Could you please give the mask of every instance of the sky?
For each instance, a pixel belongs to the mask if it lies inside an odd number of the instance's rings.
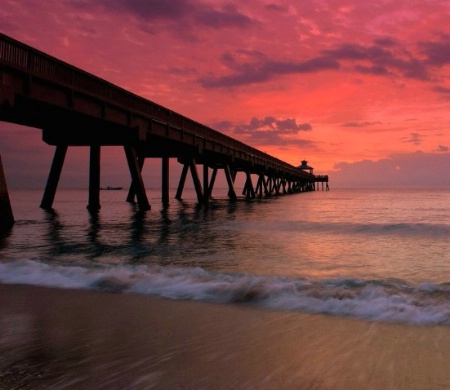
[[[296,166],[305,158],[315,169],[314,173],[330,175],[330,187],[450,187],[450,2],[446,0],[280,0],[228,0],[2,0],[0,11],[0,31],[14,38],[233,137]],[[15,187],[44,187],[54,149],[40,141],[41,131],[0,122],[0,151],[8,183]],[[126,184],[129,176],[122,150],[117,148],[102,148],[102,180],[103,184]],[[62,186],[87,186],[88,148],[71,148],[62,175]],[[156,161],[144,167],[144,180],[149,187],[158,179],[160,162]],[[178,180],[176,171],[172,183]]]

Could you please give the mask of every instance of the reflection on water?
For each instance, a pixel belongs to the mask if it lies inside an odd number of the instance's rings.
[[[238,212],[242,217],[253,212],[254,204],[247,202],[238,202],[219,201],[204,205],[180,202],[171,207],[163,207],[158,211],[147,212],[139,210],[135,205],[127,205],[116,214],[90,213],[69,217],[54,210],[44,211],[45,217],[38,227],[44,232],[41,236],[45,242],[40,242],[35,238],[29,244],[28,250],[34,249],[40,254],[43,248],[47,260],[58,261],[85,262],[145,264],[196,266],[203,266],[202,261],[206,262],[211,261],[215,254],[222,251],[235,249],[239,241],[238,233],[233,230],[217,228],[228,222],[236,220]]]
[[[105,192],[101,212],[90,215],[85,208],[85,191],[67,190],[53,211],[44,211],[38,208],[35,197],[23,192],[23,201],[17,201],[17,221],[9,235],[0,240],[0,260],[35,259],[40,261],[82,266],[127,264],[201,267],[211,271],[310,278],[315,279],[347,277],[369,279],[397,278],[418,283],[426,281],[443,282],[450,269],[448,236],[450,232],[449,194],[444,191],[425,192],[421,191],[336,191],[298,194],[269,199],[241,200],[232,203],[227,200],[214,200],[203,206],[192,200],[185,202],[172,201],[168,207],[160,206],[159,192],[150,200],[153,206],[152,211],[142,212],[136,206],[125,203],[121,192]]]
[[[6,228],[0,227],[0,250],[8,246],[8,238],[11,233],[12,229],[12,227],[8,227]]]

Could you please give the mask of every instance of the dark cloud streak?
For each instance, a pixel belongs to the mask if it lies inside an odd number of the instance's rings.
[[[418,60],[411,54],[407,53],[403,50],[390,50],[386,49],[386,38],[383,45],[378,44],[369,46],[365,46],[357,44],[343,44],[336,49],[326,50],[322,53],[334,59],[344,61],[362,61],[366,63],[358,64],[353,69],[362,73],[370,73],[380,75],[394,74],[395,72],[399,72],[405,77],[423,80],[428,80],[428,73],[424,64]],[[392,41],[390,46],[394,46],[394,41]]]
[[[173,0],[169,1],[163,0],[101,0],[92,4],[92,5],[99,4],[105,8],[117,11],[130,13],[140,18],[152,21],[164,19],[167,20],[176,20],[185,18],[192,12],[196,12],[196,4],[190,0]]]
[[[409,52],[392,38],[387,37],[375,40],[373,44],[366,46],[359,44],[348,43],[342,44],[335,48],[324,50],[316,57],[302,61],[275,61],[265,54],[255,51],[253,56],[237,60],[234,55],[240,58],[240,52],[233,53],[225,53],[222,58],[223,63],[230,68],[231,73],[223,76],[211,76],[197,80],[201,85],[206,88],[234,87],[263,82],[270,80],[274,77],[289,74],[313,73],[328,70],[352,70],[358,73],[382,76],[400,76],[426,82],[431,81],[431,67],[442,66],[450,63],[450,40],[449,36],[443,36],[440,41],[418,43],[422,57]],[[354,64],[348,67],[347,64]]]
[[[242,28],[250,25],[254,22],[251,18],[241,13],[237,8],[232,5],[227,4],[221,7],[215,7],[210,4],[192,0],[101,0],[97,1],[91,0],[71,0],[72,5],[80,8],[89,9],[99,6],[105,10],[110,10],[122,13],[127,13],[132,15],[146,23],[154,24],[163,23],[177,24],[185,30],[194,30],[199,25],[215,29],[233,27]],[[141,28],[146,32],[154,32],[149,26]]]
[[[223,62],[235,72],[232,74],[220,77],[211,77],[201,78],[197,81],[205,88],[227,87],[233,87],[245,85],[267,81],[279,75],[305,73],[312,73],[327,70],[335,70],[339,68],[339,63],[332,59],[325,57],[319,57],[300,62],[276,61],[271,60],[266,56],[259,53],[254,55],[254,61],[238,63],[231,53],[226,53],[223,57]]]
[[[256,131],[271,131],[275,132],[279,134],[288,134],[297,133],[301,131],[312,131],[312,126],[308,123],[297,124],[296,120],[295,118],[281,119],[277,119],[272,116],[268,116],[262,119],[259,119],[255,117],[251,119],[250,123],[247,125],[242,125],[234,127],[234,133],[246,134],[255,132]]]
[[[363,122],[347,122],[343,124],[342,123],[342,127],[354,128],[371,126],[381,124],[381,122],[377,121],[375,122],[365,121]]]
[[[441,37],[441,41],[421,42],[419,44],[420,49],[423,54],[427,57],[427,63],[434,66],[441,66],[450,64],[450,35],[444,35]]]
[[[248,26],[252,24],[252,20],[248,16],[244,15],[238,11],[235,7],[231,6],[225,6],[222,10],[210,9],[206,9],[201,11],[196,15],[194,17],[196,22],[201,24],[205,26],[216,28],[237,27],[243,27]]]
[[[298,124],[295,118],[278,119],[272,116],[268,116],[261,119],[255,117],[251,119],[250,124],[238,124],[228,121],[224,121],[217,124],[214,127],[231,135],[244,136],[246,141],[257,146],[265,146],[269,145],[284,146],[299,146],[311,148],[316,147],[314,142],[296,137],[299,133],[304,132],[312,131],[312,126],[308,123],[302,123]]]
[[[424,136],[418,133],[410,133],[410,136],[403,141],[403,142],[407,143],[411,143],[414,145],[420,145],[423,141]]]
[[[278,4],[272,3],[268,4],[266,4],[264,8],[267,10],[272,11],[283,13],[287,12],[288,10],[287,8]]]

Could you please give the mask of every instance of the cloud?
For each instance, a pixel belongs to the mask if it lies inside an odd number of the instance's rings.
[[[258,33],[262,37],[271,28],[271,24],[262,24],[261,13],[264,9],[278,19],[273,24],[282,23],[289,13],[287,6],[270,1],[258,7],[249,8],[246,3],[216,2],[200,0],[68,0],[69,4],[92,12],[108,14],[112,11],[119,15],[128,14],[137,19],[141,30],[154,36],[168,32],[179,39],[200,42],[208,29],[222,30],[231,28],[239,30],[238,46],[252,47],[260,49],[260,55],[253,57],[241,56],[243,50],[228,51],[222,55],[221,62],[224,70],[205,73],[196,80],[199,85],[206,89],[233,87],[264,83],[280,76],[298,74],[308,74],[333,70],[387,77],[401,77],[423,81],[433,80],[432,68],[450,63],[450,35],[441,34],[432,40],[405,44],[399,37],[382,36],[366,44],[351,42],[326,46],[327,50],[322,50],[321,42],[317,43],[316,54],[308,57],[298,58],[296,53],[304,52],[306,37],[317,37],[313,33],[296,35],[289,43],[291,58],[280,60],[276,53],[259,44]],[[302,25],[314,22],[315,12],[304,5],[306,14],[299,19],[298,23]],[[242,35],[242,30],[251,28],[257,26],[250,34]],[[211,51],[212,60],[216,60],[215,52]],[[229,38],[230,42],[235,39],[234,35]],[[292,30],[296,31],[296,25],[292,25]],[[326,35],[322,40],[326,43]],[[228,60],[233,56],[233,62]]]
[[[435,86],[431,89],[434,91],[444,95],[445,96],[450,96],[450,88],[439,86]]]
[[[346,162],[342,162],[335,164],[336,172],[330,173],[330,185],[338,187],[364,187],[383,188],[401,187],[405,188],[424,187],[450,187],[450,175],[442,175],[443,167],[450,167],[450,153],[426,153],[419,151],[414,153],[393,155],[385,159],[376,161],[370,160],[357,161],[352,163]]]
[[[251,119],[250,123],[247,125],[242,125],[234,127],[234,133],[242,134],[251,133],[256,131],[275,132],[279,134],[295,134],[301,131],[312,131],[312,126],[308,123],[297,124],[297,123],[295,118],[281,119],[277,119],[272,116],[268,116],[262,119],[259,119],[255,117]]]
[[[398,72],[404,77],[422,80],[428,80],[429,76],[425,64],[419,60],[412,54],[408,52],[403,48],[397,48],[394,40],[390,40],[386,37],[382,41],[378,40],[374,44],[366,46],[360,44],[348,43],[342,44],[335,49],[328,49],[323,51],[323,55],[342,61],[358,62],[352,69],[361,73],[369,73],[377,75],[383,75],[394,74]]]
[[[128,12],[138,17],[149,21],[162,20],[179,20],[188,17],[191,12],[194,12],[198,9],[196,3],[190,0],[173,0],[169,1],[163,0],[102,0],[98,1],[86,1],[85,4],[90,2],[90,6],[95,6],[96,4],[100,4],[105,8],[121,12]]]
[[[440,41],[420,42],[419,45],[422,54],[424,54],[427,58],[426,62],[431,65],[436,66],[441,66],[445,65],[450,64],[450,35],[443,35]]]
[[[384,37],[384,38],[375,39],[374,42],[375,43],[380,46],[392,47],[393,46],[397,45],[397,42],[392,38],[388,37]]]
[[[275,3],[268,3],[270,4],[266,4],[264,8],[267,10],[272,11],[279,12],[283,13],[288,12],[288,9],[285,7]]]
[[[437,151],[438,152],[448,152],[450,150],[449,147],[443,145],[439,145]]]
[[[326,70],[339,69],[339,63],[332,59],[325,57],[317,57],[309,60],[301,61],[276,61],[272,60],[266,55],[258,51],[237,51],[233,54],[229,52],[222,55],[222,63],[234,73],[224,76],[209,76],[198,80],[201,85],[206,88],[229,87],[233,87],[268,81],[278,75],[312,73]]]
[[[89,0],[73,0],[71,3],[76,6],[87,9],[99,6],[105,10],[110,10],[122,13],[128,13],[145,22],[150,24],[163,23],[170,23],[178,26],[176,30],[181,31],[196,29],[199,25],[217,29],[232,27],[245,27],[253,23],[252,19],[239,11],[233,4],[227,4],[217,7],[211,4],[193,0],[101,0],[97,1]],[[143,31],[147,32],[156,33],[147,24],[142,26]]]
[[[217,9],[208,8],[204,9],[197,13],[195,17],[195,21],[205,26],[216,28],[235,27],[245,27],[250,25],[254,22],[249,17],[239,12],[234,6],[230,5],[226,5],[221,9],[217,10]]]
[[[298,138],[298,133],[312,131],[312,126],[308,123],[297,123],[295,118],[278,119],[272,116],[268,116],[261,119],[253,117],[248,124],[237,124],[230,121],[224,121],[216,124],[214,127],[219,130],[240,138],[244,137],[246,142],[252,145],[261,146],[275,145],[278,146],[285,146],[294,145],[306,147],[314,147],[315,143],[308,140]]]
[[[392,38],[388,37],[377,39],[372,43],[367,45],[352,43],[343,43],[334,48],[320,51],[317,56],[301,61],[276,61],[264,53],[255,51],[253,56],[248,55],[242,56],[243,51],[229,52],[222,55],[222,63],[229,69],[230,73],[222,76],[209,76],[198,80],[201,85],[206,88],[234,87],[257,83],[265,82],[277,76],[292,74],[314,73],[329,70],[343,70],[352,71],[363,74],[369,74],[381,76],[397,76],[429,82],[431,78],[429,66],[440,66],[450,63],[450,38],[445,36],[439,41],[422,42],[418,43],[422,57],[409,51]]]
[[[424,136],[418,133],[410,133],[410,136],[407,138],[405,137],[403,142],[406,143],[411,143],[414,145],[420,145],[423,141]]]
[[[377,121],[375,122],[366,121],[362,122],[347,122],[343,124],[342,123],[342,127],[347,127],[351,128],[364,127],[371,126],[379,124],[381,124],[381,122]]]
[[[357,65],[352,69],[358,73],[367,74],[378,75],[380,76],[385,75],[389,75],[390,73],[387,67],[379,65],[367,66],[361,65]]]

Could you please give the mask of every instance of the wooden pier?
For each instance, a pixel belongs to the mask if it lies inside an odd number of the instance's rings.
[[[169,160],[174,157],[183,167],[175,198],[181,199],[187,174],[191,175],[199,202],[207,202],[211,198],[217,174],[222,171],[227,181],[229,199],[234,200],[238,198],[234,180],[237,174],[246,175],[242,195],[248,198],[313,191],[318,180],[326,180],[307,171],[291,165],[153,102],[136,95],[95,76],[0,33],[0,120],[35,127],[42,129],[44,142],[56,148],[41,206],[46,209],[52,208],[68,147],[85,146],[90,148],[89,189],[88,210],[95,212],[100,209],[100,172],[101,150],[102,146],[120,146],[124,149],[131,177],[131,183],[127,201],[137,202],[140,209],[150,209],[141,172],[146,158],[162,158],[162,199],[163,204],[169,203]],[[201,176],[198,172],[198,165],[204,168]]]

